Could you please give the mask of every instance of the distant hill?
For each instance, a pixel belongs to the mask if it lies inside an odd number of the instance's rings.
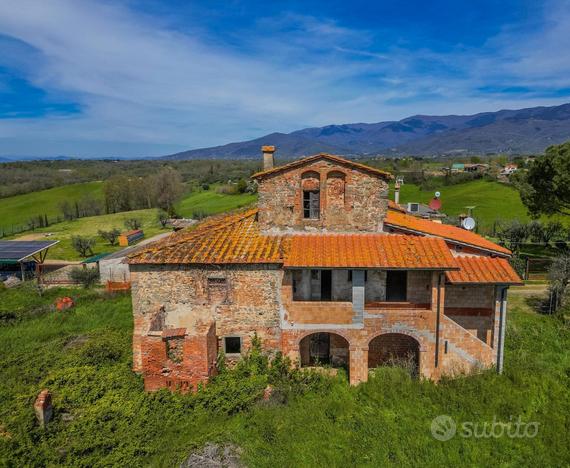
[[[277,145],[280,157],[296,157],[324,152],[355,156],[376,155],[395,156],[408,154],[428,156],[486,154],[504,153],[509,154],[525,154],[542,153],[547,146],[570,140],[570,103],[558,106],[529,108],[518,110],[505,110],[468,115],[429,116],[417,115],[397,121],[389,121],[369,124],[363,123],[344,124],[302,129],[288,134],[274,133],[252,140],[208,148],[196,149],[165,156],[169,159],[252,158],[258,157],[261,145]]]

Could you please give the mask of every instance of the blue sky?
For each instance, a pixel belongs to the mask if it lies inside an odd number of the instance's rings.
[[[66,155],[85,157],[151,156],[258,137],[276,131],[287,132],[306,127],[335,123],[372,122],[400,119],[413,114],[460,114],[570,102],[570,0],[525,1],[365,1],[308,0],[302,1],[64,0],[3,0],[0,4],[0,155]]]

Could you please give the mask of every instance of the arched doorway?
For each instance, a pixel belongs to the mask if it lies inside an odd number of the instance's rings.
[[[401,333],[386,333],[378,336],[372,339],[369,344],[368,359],[368,368],[375,368],[381,366],[401,366],[409,369],[414,375],[418,375],[419,371],[420,346],[418,341],[412,337]]]
[[[318,332],[306,336],[301,340],[299,345],[300,349],[301,366],[305,367],[310,366],[329,365],[332,367],[341,367],[348,368],[349,364],[349,343],[345,338],[335,333]]]

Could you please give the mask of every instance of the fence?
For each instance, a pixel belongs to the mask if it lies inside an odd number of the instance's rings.
[[[526,262],[524,277],[525,280],[542,280],[547,279],[548,271],[553,261],[553,258],[539,258],[527,257]]]

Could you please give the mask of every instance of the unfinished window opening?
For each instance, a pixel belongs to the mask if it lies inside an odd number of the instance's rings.
[[[184,338],[182,337],[173,337],[165,340],[166,350],[168,359],[174,362],[178,363],[182,362],[183,358],[183,354]]]
[[[407,299],[407,271],[387,271],[386,290],[386,301],[391,302],[405,302]]]
[[[309,171],[301,175],[302,205],[304,219],[319,219],[320,215],[320,174],[314,171]]]
[[[242,342],[241,337],[233,336],[224,337],[223,344],[224,342],[224,354],[241,354]]]
[[[305,219],[319,219],[320,213],[320,190],[315,190],[313,191],[303,191],[303,215]]]

